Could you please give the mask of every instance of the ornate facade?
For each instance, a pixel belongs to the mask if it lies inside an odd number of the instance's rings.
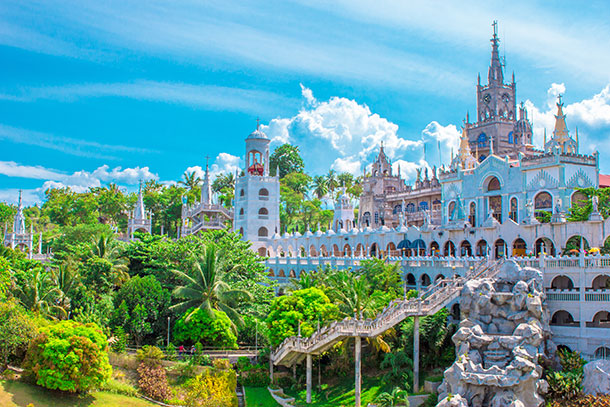
[[[137,200],[134,208],[129,215],[128,222],[128,233],[129,239],[133,240],[135,231],[140,231],[145,232],[150,234],[152,231],[152,215],[150,212],[146,211],[143,199],[142,186],[141,181],[140,183]]]
[[[28,258],[32,258],[33,254],[34,234],[32,230],[28,232],[25,225],[25,217],[23,211],[22,198],[22,194],[20,190],[19,196],[17,212],[13,220],[12,231],[9,232],[5,226],[4,241],[4,245],[13,249],[18,249],[28,253]],[[39,246],[38,248],[39,254],[41,249],[41,239],[39,239]]]

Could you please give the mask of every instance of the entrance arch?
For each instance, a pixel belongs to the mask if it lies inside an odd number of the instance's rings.
[[[477,244],[476,249],[476,256],[482,257],[486,257],[488,254],[488,245],[486,241],[486,240],[481,239]]]
[[[541,253],[545,253],[546,255],[555,256],[556,251],[555,250],[555,246],[551,239],[545,237],[541,237],[536,240],[534,245],[535,249],[535,255],[537,256],[541,254]]]
[[[470,243],[468,240],[464,240],[460,245],[460,255],[463,257],[472,257],[472,248]]]
[[[455,257],[456,250],[455,249],[455,245],[452,241],[448,241],[445,243],[444,250],[444,256],[447,257]]]
[[[506,242],[502,239],[498,239],[494,244],[494,254],[496,259],[507,257],[507,247]]]
[[[521,238],[517,238],[513,243],[512,256],[515,257],[522,257],[526,255],[527,246],[525,241]]]

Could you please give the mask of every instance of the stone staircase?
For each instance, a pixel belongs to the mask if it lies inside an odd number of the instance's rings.
[[[439,280],[417,298],[405,300],[401,299],[394,300],[374,319],[360,320],[347,318],[341,321],[336,321],[327,326],[320,329],[307,338],[295,336],[287,338],[270,354],[273,365],[283,365],[288,367],[300,362],[308,355],[319,355],[331,348],[336,343],[350,337],[372,338],[381,334],[411,316],[424,316],[434,314],[458,297],[465,282],[471,279],[489,278],[495,275],[503,261],[497,261],[490,264],[483,260],[473,269],[468,272],[465,276]]]

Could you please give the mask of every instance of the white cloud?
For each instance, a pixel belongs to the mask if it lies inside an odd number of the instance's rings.
[[[63,175],[53,170],[45,168],[41,166],[24,166],[12,161],[0,161],[0,174],[10,177],[16,177],[34,179],[55,179]]]
[[[240,157],[223,152],[218,155],[210,166],[210,179],[213,181],[218,174],[234,173],[241,171],[243,162]],[[196,176],[202,179],[205,177],[205,168],[201,166],[191,166],[186,169],[187,173],[195,172]]]

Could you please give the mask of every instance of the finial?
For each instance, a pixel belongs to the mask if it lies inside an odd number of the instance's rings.
[[[260,119],[258,116],[256,120],[257,122],[256,130],[259,131],[260,125]]]
[[[497,32],[498,24],[497,20],[494,20],[492,24],[493,30],[493,36],[496,37],[497,37]]]
[[[562,106],[563,105],[562,100],[562,94],[558,94],[558,101],[557,105],[560,106]]]

